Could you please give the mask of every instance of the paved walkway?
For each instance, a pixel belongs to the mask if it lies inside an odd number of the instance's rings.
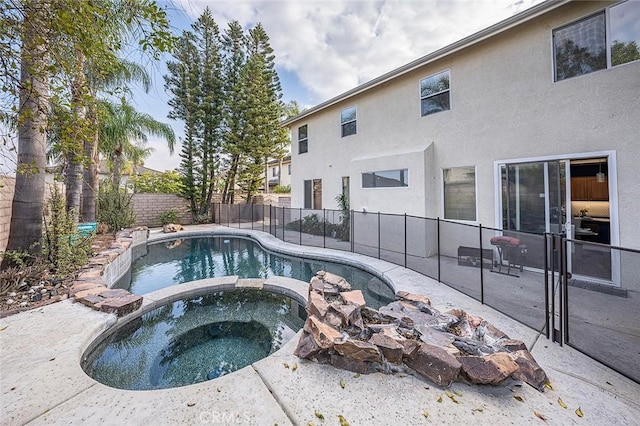
[[[81,356],[95,338],[116,322],[115,317],[66,301],[0,319],[0,425],[38,424],[208,424],[305,425],[337,425],[341,414],[351,425],[424,424],[544,424],[537,414],[546,418],[546,424],[636,425],[640,416],[640,386],[574,350],[554,344],[535,331],[442,284],[396,265],[352,253],[331,252],[324,259],[365,265],[368,270],[383,275],[393,283],[395,289],[427,294],[436,308],[443,310],[456,306],[483,317],[512,337],[522,339],[549,376],[553,389],[540,393],[526,385],[511,383],[502,388],[454,383],[448,391],[457,393],[458,405],[445,395],[445,390],[412,376],[357,375],[297,358],[292,354],[298,339],[291,341],[275,354],[241,370],[214,380],[180,388],[151,391],[126,391],[107,387],[86,376],[80,367]],[[215,226],[215,232],[230,232],[242,235],[250,234],[269,250],[290,252],[309,257],[318,257],[327,253],[321,249],[289,245],[263,233]],[[170,288],[145,297],[145,304],[159,303],[177,290]],[[189,227],[182,235],[196,235],[213,230],[210,226]],[[163,235],[152,231],[151,240],[163,239]],[[283,367],[285,363],[299,365],[295,371]],[[577,407],[585,414],[582,419],[575,414]],[[558,402],[559,397],[567,405],[564,409]],[[180,287],[188,290],[189,283]]]

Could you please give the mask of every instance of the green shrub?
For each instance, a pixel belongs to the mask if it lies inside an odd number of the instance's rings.
[[[74,220],[75,212],[67,212],[65,205],[65,199],[55,184],[52,189],[50,199],[46,207],[48,215],[45,217],[43,233],[42,252],[44,262],[55,277],[64,277],[86,264],[92,253],[91,242],[94,234],[81,235]]]
[[[178,222],[178,212],[172,209],[164,212],[160,214],[159,219],[162,225],[171,224],[177,224]]]
[[[109,225],[110,229],[115,232],[122,229],[133,225],[135,221],[135,216],[132,198],[133,194],[129,194],[124,190],[117,188],[110,182],[103,182],[100,187],[98,199],[98,221]]]
[[[286,193],[291,193],[291,186],[289,185],[284,186],[280,185],[277,185],[273,188],[272,192],[275,193],[285,194]]]

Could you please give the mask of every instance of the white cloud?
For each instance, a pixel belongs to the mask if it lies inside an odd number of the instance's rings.
[[[380,75],[508,17],[540,1],[536,0],[472,0],[390,0],[364,1],[328,0],[279,1],[241,0],[239,1],[175,0],[194,20],[208,5],[221,28],[225,28],[227,22],[236,18],[245,28],[262,21],[276,53],[277,67],[294,73],[314,98],[312,102],[319,103]]]

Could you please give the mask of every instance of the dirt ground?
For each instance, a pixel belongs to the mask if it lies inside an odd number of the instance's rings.
[[[76,276],[77,272],[68,276],[61,280],[52,280],[44,276],[39,285],[33,286],[29,286],[22,291],[12,290],[0,296],[0,318],[8,316],[20,312],[33,309],[63,300],[68,299],[69,286]],[[92,246],[94,255],[108,249],[115,240],[115,234],[100,234],[93,237]]]

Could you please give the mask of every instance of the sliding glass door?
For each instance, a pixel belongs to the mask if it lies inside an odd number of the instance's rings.
[[[566,212],[567,208],[567,161],[554,160],[541,162],[501,164],[502,184],[502,209],[503,229],[538,234],[542,234],[546,232],[561,233],[568,227]]]

